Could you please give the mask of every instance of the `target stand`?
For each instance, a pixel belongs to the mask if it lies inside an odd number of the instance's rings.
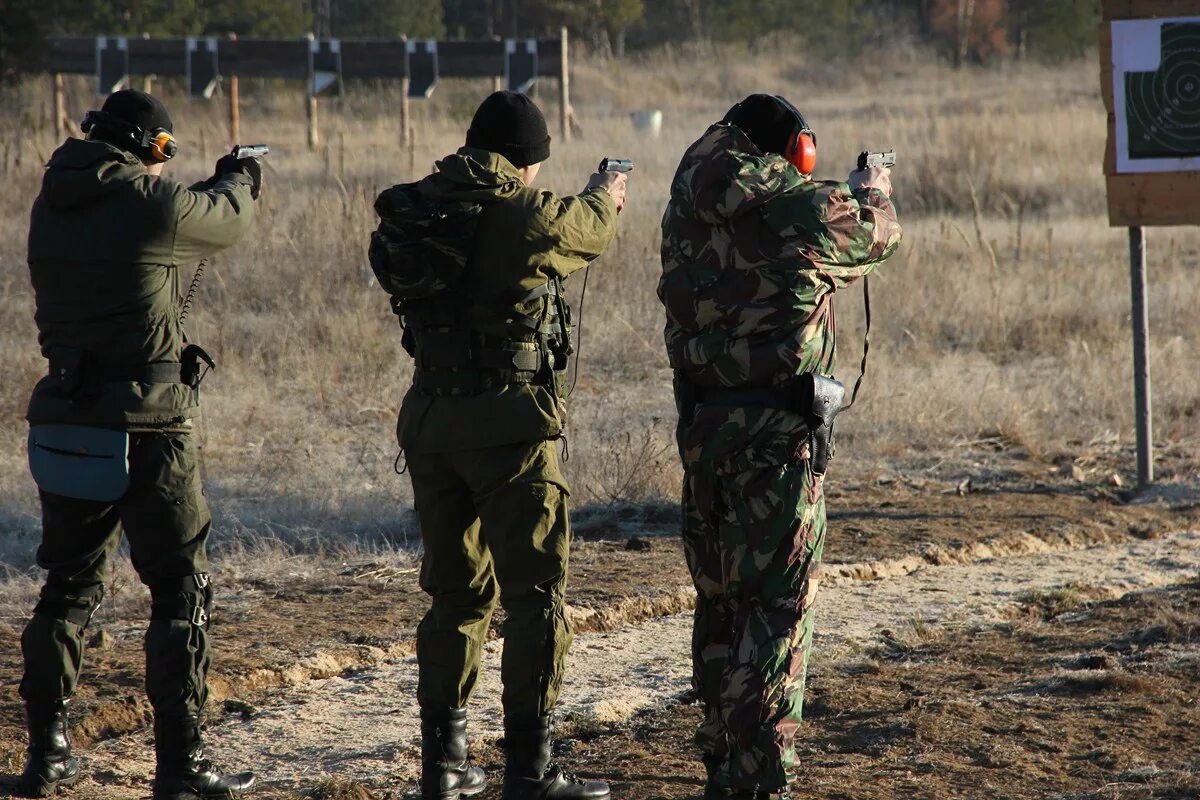
[[[1153,483],[1152,399],[1149,363],[1149,311],[1147,297],[1147,256],[1145,226],[1200,225],[1200,0],[1103,0],[1100,46],[1102,94],[1108,111],[1109,133],[1105,160],[1110,224],[1129,228],[1138,484],[1143,490]]]

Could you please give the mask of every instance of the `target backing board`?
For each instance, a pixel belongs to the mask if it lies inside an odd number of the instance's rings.
[[[1111,224],[1120,226],[1200,224],[1200,0],[1103,0],[1104,20],[1101,31],[1102,90],[1109,115],[1109,138],[1105,163]]]

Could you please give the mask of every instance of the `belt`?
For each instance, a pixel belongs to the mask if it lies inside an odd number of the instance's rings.
[[[799,413],[800,399],[797,392],[791,388],[722,388],[696,387],[696,399],[698,403],[712,405],[762,407]]]
[[[182,366],[180,362],[155,362],[145,365],[130,367],[112,367],[99,365],[89,366],[86,370],[88,377],[98,382],[122,382],[126,381],[146,383],[182,383]]]

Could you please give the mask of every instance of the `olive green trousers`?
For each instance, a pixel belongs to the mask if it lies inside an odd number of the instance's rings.
[[[24,673],[19,692],[28,703],[49,703],[72,696],[82,667],[87,625],[103,597],[110,562],[124,533],[128,539],[133,566],[152,594],[151,620],[145,635],[146,689],[157,716],[171,718],[199,712],[206,699],[206,677],[211,661],[206,621],[211,608],[206,542],[212,521],[200,482],[198,448],[191,434],[131,434],[130,451],[130,487],[123,497],[111,504],[42,493],[43,534],[36,558],[48,574],[36,608],[22,635]]]
[[[567,504],[568,489],[560,470],[554,441],[538,441],[474,450],[429,454],[409,454],[408,461],[424,548],[420,583],[433,602],[418,628],[419,704],[426,709],[462,708],[467,704],[478,677],[482,649],[497,602],[504,609],[502,671],[504,712],[511,719],[533,719],[549,712],[556,702],[561,686],[571,634],[564,612],[570,533]]]

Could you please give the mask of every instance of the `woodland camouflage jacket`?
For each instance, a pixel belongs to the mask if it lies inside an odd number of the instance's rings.
[[[734,126],[718,123],[686,151],[675,177],[663,222],[662,265],[659,296],[666,308],[665,340],[678,391],[683,380],[699,387],[782,387],[797,375],[808,371],[832,376],[835,360],[833,293],[871,272],[899,246],[901,232],[891,200],[876,188],[852,192],[847,184],[806,179],[780,155],[762,155],[743,132]],[[704,464],[721,473],[789,463],[800,454],[807,432],[799,414],[771,408],[700,405],[690,423],[681,421],[678,440],[685,466]]]

